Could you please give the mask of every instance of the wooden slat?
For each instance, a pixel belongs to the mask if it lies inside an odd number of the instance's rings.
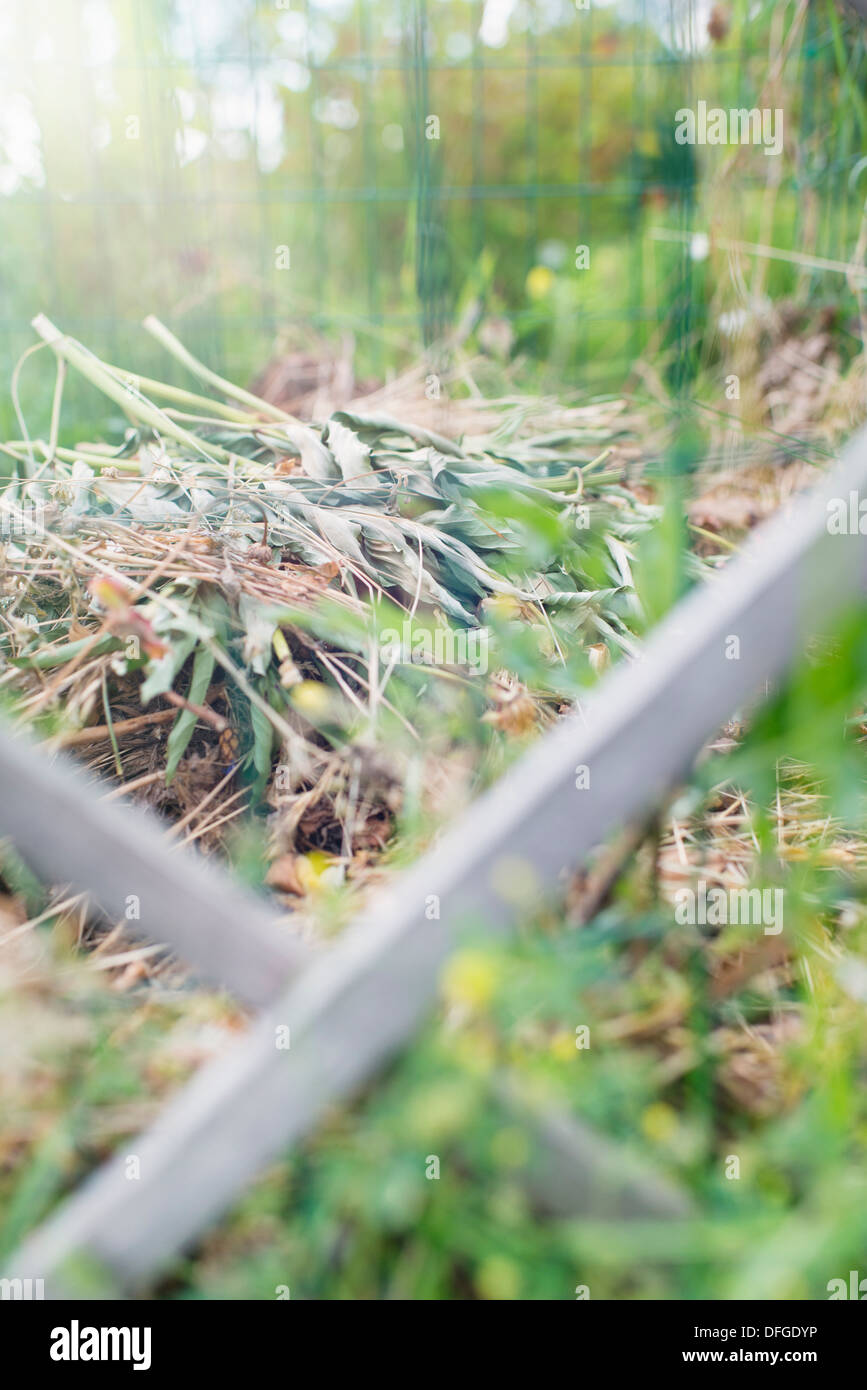
[[[167,848],[164,831],[154,817],[140,809],[99,800],[100,784],[88,779],[61,755],[54,760],[30,740],[0,728],[0,837],[8,839],[37,874],[49,883],[68,884],[85,891],[112,919],[127,919],[127,910],[141,914],[128,920],[130,933],[170,944],[203,980],[229,989],[246,1002],[259,1008],[276,997],[293,971],[305,964],[311,953],[276,923],[276,917],[266,903],[237,888],[226,874],[191,851]]]
[[[384,892],[328,953],[315,960],[227,1056],[205,1067],[131,1150],[141,1156],[141,1181],[127,1182],[120,1159],[95,1174],[18,1253],[12,1271],[46,1279],[50,1291],[63,1289],[63,1270],[76,1251],[96,1257],[120,1284],[135,1288],[213,1221],[265,1164],[311,1129],[326,1106],[351,1092],[408,1040],[433,1005],[440,967],[467,928],[508,928],[530,898],[556,887],[565,867],[573,867],[613,828],[648,810],[679,779],[720,724],[801,653],[809,633],[826,629],[833,614],[866,588],[867,550],[860,536],[830,537],[826,527],[826,498],[867,492],[867,438],[860,434],[826,484],[762,528],[724,574],[689,596],[656,630],[639,662],[614,669],[580,715],[562,721],[462,817],[433,850]],[[291,1028],[291,1050],[277,1049],[277,1029]],[[576,767],[590,768],[590,786],[576,790]],[[740,639],[740,659],[728,659],[731,637]],[[433,898],[439,902],[439,917],[430,915]]]
[[[526,1168],[514,1175],[521,1181],[535,1208],[548,1216],[562,1219],[591,1214],[594,1220],[680,1220],[693,1213],[693,1204],[687,1192],[657,1173],[650,1164],[553,1105],[543,1101],[515,1076],[508,1074],[494,1081],[493,1092],[512,1120],[530,1138],[530,1154]]]

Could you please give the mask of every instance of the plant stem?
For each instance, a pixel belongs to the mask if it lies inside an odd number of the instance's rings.
[[[227,421],[248,426],[252,424],[249,414],[208,397],[130,371],[126,369],[111,366],[107,369],[152,394],[174,402],[199,408],[205,407],[210,411],[221,416]]]
[[[223,394],[243,403],[281,423],[301,424],[296,418],[215,373],[191,353],[160,320],[149,314],[143,321],[144,326],[174,357],[196,376]]]
[[[75,340],[65,335],[42,313],[32,319],[32,326],[42,339],[51,346],[55,353],[77,368],[88,380],[129,414],[201,454],[214,460],[220,458],[227,463],[231,461],[232,454],[219,446],[206,447],[194,434],[183,429],[159,408],[114,377],[110,369]]]

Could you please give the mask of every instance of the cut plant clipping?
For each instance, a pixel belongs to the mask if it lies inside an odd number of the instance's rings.
[[[65,367],[80,373],[132,421],[122,435],[65,445],[28,434],[2,446],[12,470],[2,501],[10,532],[7,555],[25,568],[10,636],[7,695],[61,747],[78,743],[100,713],[88,743],[100,767],[123,779],[153,766],[160,738],[165,743],[165,777],[153,781],[150,797],[162,801],[177,778],[237,782],[248,801],[282,802],[278,837],[294,847],[299,805],[322,822],[315,845],[350,858],[369,818],[388,818],[402,805],[406,781],[431,755],[421,697],[440,725],[462,712],[519,733],[541,727],[592,681],[603,651],[635,655],[643,615],[631,568],[659,509],[629,489],[610,456],[631,425],[621,400],[556,411],[557,440],[538,428],[545,405],[518,398],[503,421],[480,411],[479,432],[455,440],[383,413],[337,411],[321,427],[303,423],[214,374],[153,317],[143,325],[210,395],[167,385],[109,365],[40,315],[33,326],[57,360],[56,420],[60,428]],[[114,736],[114,700],[148,718],[170,705],[177,714],[163,725],[126,718],[130,743]],[[32,537],[13,533],[36,508],[52,521]],[[376,754],[377,739],[390,742],[387,760]],[[489,680],[478,674],[483,640]]]
[[[577,1302],[583,1341],[631,1370],[708,1361],[833,1366],[854,1350],[824,1304],[867,1297],[867,765],[864,500],[867,496],[867,166],[867,30],[858,3],[594,6],[248,3],[40,6],[13,1],[1,24],[0,193],[3,214],[0,445],[0,1302],[29,1303],[22,1356],[206,1373],[252,1345],[283,1351],[287,1315],[253,1324],[252,1302]]]

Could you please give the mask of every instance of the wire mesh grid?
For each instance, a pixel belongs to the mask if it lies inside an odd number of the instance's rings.
[[[146,372],[168,369],[137,331],[141,317],[155,311],[222,372],[246,379],[283,343],[306,346],[352,334],[358,371],[379,377],[465,325],[487,322],[489,340],[575,385],[616,385],[638,353],[660,346],[674,355],[673,381],[689,379],[712,292],[693,234],[715,219],[734,218],[748,243],[781,227],[807,255],[845,262],[852,251],[863,192],[858,183],[867,127],[867,63],[863,22],[831,3],[712,8],[695,0],[637,0],[630,6],[571,0],[226,0],[203,7],[190,0],[38,0],[7,12],[0,55],[4,93],[0,133],[2,350],[6,372],[30,341],[29,318],[40,310],[112,359]],[[780,105],[787,121],[785,152],[698,150],[675,141],[675,112],[702,99],[727,106]],[[822,295],[828,270],[763,260],[772,289]],[[22,403],[42,409],[50,387],[22,374]],[[88,419],[87,388],[72,386],[65,407]]]

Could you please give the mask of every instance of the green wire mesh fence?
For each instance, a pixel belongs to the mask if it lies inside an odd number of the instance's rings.
[[[315,353],[351,334],[358,376],[378,378],[456,333],[495,357],[519,357],[543,378],[576,386],[617,387],[639,353],[661,353],[673,385],[681,388],[719,348],[720,328],[763,294],[832,298],[856,315],[844,271],[858,239],[867,130],[867,29],[861,17],[832,0],[710,5],[699,0],[447,0],[140,0],[37,0],[8,7],[0,23],[3,99],[0,111],[0,348],[5,376],[30,342],[29,319],[41,309],[111,359],[157,368],[142,357],[137,323],[154,311],[223,373],[248,379],[282,346]],[[674,113],[703,101],[709,106],[782,109],[786,121],[782,153],[769,159],[763,148],[677,144]],[[48,410],[50,386],[23,370],[19,387],[23,408]],[[703,237],[715,233],[752,249],[709,258]],[[96,404],[72,387],[64,406],[86,424]]]

